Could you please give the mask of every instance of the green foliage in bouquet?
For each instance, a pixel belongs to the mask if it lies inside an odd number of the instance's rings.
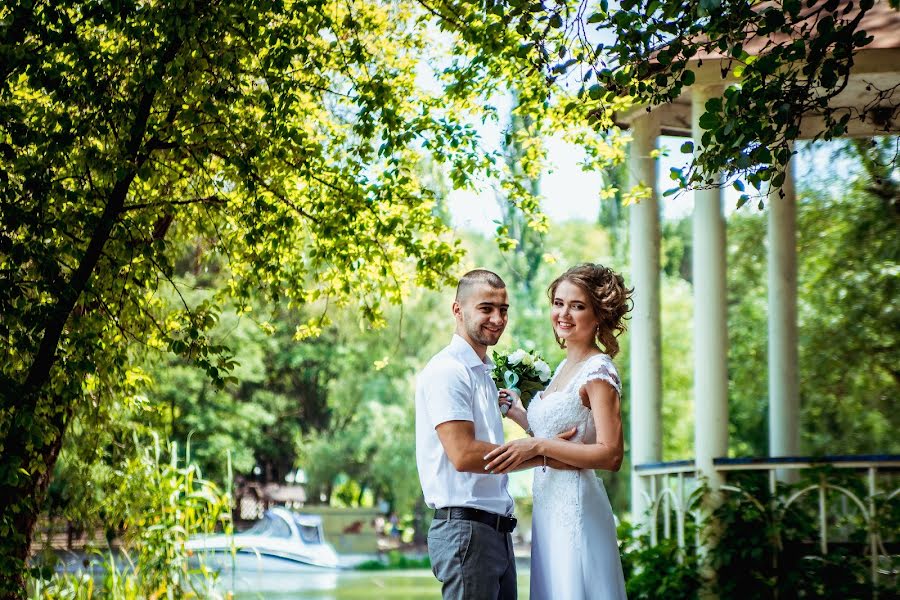
[[[537,392],[545,389],[551,378],[551,371],[549,365],[537,354],[529,353],[521,348],[508,354],[493,352],[493,359],[495,366],[492,372],[492,377],[498,388],[505,388],[515,390],[519,395],[526,408],[531,400]]]

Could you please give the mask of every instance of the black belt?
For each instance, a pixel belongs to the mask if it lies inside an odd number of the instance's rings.
[[[467,507],[449,507],[451,508],[435,509],[434,519],[452,520],[456,519],[476,521],[487,525],[502,533],[510,533],[515,529],[517,522],[516,517],[508,517],[479,509]]]

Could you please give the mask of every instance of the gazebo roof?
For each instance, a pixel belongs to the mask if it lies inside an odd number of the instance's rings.
[[[859,110],[870,105],[878,96],[878,90],[888,90],[900,84],[900,11],[891,8],[886,0],[876,0],[875,4],[862,18],[858,28],[874,38],[871,43],[856,51],[848,83],[844,90],[831,101],[832,106]],[[885,108],[881,111],[870,111],[865,122],[857,118],[851,119],[846,136],[851,137],[868,137],[879,135],[900,133],[900,99],[887,98],[877,105]],[[694,86],[722,86],[738,82],[727,67],[729,58],[716,50],[708,52],[701,50],[689,62],[689,67],[696,75]],[[687,88],[679,98],[667,104],[653,107],[651,111],[658,119],[662,135],[691,136],[691,90]],[[791,38],[785,34],[774,36],[749,38],[744,45],[744,50],[753,55],[764,53],[770,45],[783,43]],[[810,139],[825,128],[820,114],[808,114],[802,121],[800,139]],[[628,128],[634,119],[646,114],[646,105],[638,105],[615,115],[617,125]],[[837,13],[843,12],[841,8],[853,3],[845,18],[853,18],[859,11],[858,2],[840,0]],[[873,114],[878,115],[877,123],[871,121]],[[900,96],[900,87],[894,94]]]
[[[886,0],[876,0],[875,4],[862,17],[858,29],[874,37],[873,41],[865,47],[866,50],[877,49],[893,49],[900,48],[900,11],[891,8]],[[763,52],[768,44],[781,44],[792,39],[790,35],[780,33],[766,37],[754,36],[744,42],[743,48],[749,55],[757,55]],[[853,20],[860,12],[858,1],[839,0],[836,9],[828,14],[840,14],[844,20]],[[810,15],[807,19],[798,23],[798,28],[804,26],[812,30],[816,22],[811,15],[820,8],[816,5],[800,14]],[[701,50],[695,55],[694,60],[709,60],[728,57],[717,51],[705,52]],[[759,4],[760,8],[773,4],[771,1]],[[823,4],[825,0],[819,0],[818,4]],[[843,13],[849,6],[849,12]]]

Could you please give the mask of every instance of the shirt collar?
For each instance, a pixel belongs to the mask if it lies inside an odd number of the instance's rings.
[[[493,369],[495,365],[491,359],[486,355],[483,362],[469,343],[463,338],[457,334],[454,334],[449,347],[452,353],[461,359],[466,367],[473,369],[482,368],[489,371]]]

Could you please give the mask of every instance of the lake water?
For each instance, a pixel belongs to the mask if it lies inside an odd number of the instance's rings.
[[[276,568],[249,567],[245,564],[241,568],[220,570],[217,588],[222,591],[233,591],[235,600],[273,599],[280,600],[359,600],[373,598],[389,600],[394,599],[424,600],[441,598],[440,586],[429,569],[415,569],[372,571],[355,570],[349,568],[372,556],[341,556],[345,568],[340,570]],[[57,570],[71,573],[82,572],[88,565],[88,571],[96,577],[103,575],[104,565],[100,557],[81,553],[65,552],[60,554],[61,561],[57,566]],[[529,597],[529,566],[527,558],[520,557],[517,566],[519,598],[525,600]],[[124,570],[128,570],[124,561],[120,566]]]
[[[440,586],[429,569],[416,570],[354,571],[316,574],[265,574],[262,579],[242,573],[233,585],[236,600],[264,599],[293,600],[307,599],[328,600],[359,600],[372,598],[389,599],[432,600],[441,598]],[[529,572],[520,568],[518,572],[519,599],[528,599]],[[222,581],[225,587],[232,588],[230,581]]]

